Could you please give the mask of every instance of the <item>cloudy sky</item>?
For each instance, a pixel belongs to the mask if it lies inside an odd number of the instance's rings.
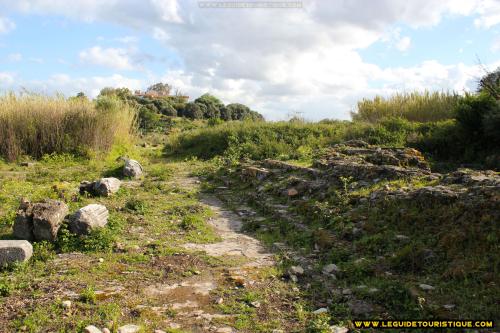
[[[378,94],[389,95],[395,91],[430,90],[453,90],[461,92],[474,89],[478,77],[483,73],[479,62],[491,70],[500,65],[500,0],[302,0],[296,8],[203,8],[197,0],[0,0],[0,91],[25,89],[45,93],[61,92],[69,96],[81,91],[95,97],[101,88],[109,86],[142,89],[155,82],[168,82],[194,98],[206,92],[219,96],[225,102],[242,102],[261,112],[269,119],[284,119],[296,113],[313,120],[328,118],[348,119],[358,99]]]

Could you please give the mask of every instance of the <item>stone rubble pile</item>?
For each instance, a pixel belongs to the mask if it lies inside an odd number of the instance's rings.
[[[20,239],[24,239],[30,241],[40,241],[44,240],[51,241],[55,241],[59,229],[63,221],[69,210],[67,205],[63,202],[55,200],[47,199],[41,202],[35,203],[31,203],[30,201],[23,199],[20,205],[14,224],[13,230],[14,236]]]
[[[5,265],[29,260],[33,253],[32,241],[56,241],[58,232],[63,223],[67,221],[70,232],[79,235],[87,235],[93,230],[105,227],[108,222],[109,212],[105,206],[100,204],[91,204],[79,209],[70,216],[67,204],[62,201],[50,199],[46,199],[39,202],[32,202],[23,198],[18,209],[13,226],[13,235],[17,240],[0,240],[0,267]],[[107,177],[92,182],[86,181],[81,182],[79,189],[81,195],[87,193],[93,196],[102,196],[107,197],[115,193],[120,189],[121,181],[113,177]],[[124,177],[138,178],[143,175],[143,168],[138,161],[126,158],[120,158],[125,161],[122,171]],[[121,330],[126,332],[126,327]],[[89,327],[90,332],[93,327]]]

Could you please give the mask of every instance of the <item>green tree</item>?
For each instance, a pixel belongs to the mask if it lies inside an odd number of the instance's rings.
[[[157,83],[147,88],[146,93],[153,93],[153,92],[161,96],[168,96],[170,93],[172,89],[172,88],[170,85],[166,84],[159,82],[161,83]]]
[[[500,100],[500,67],[494,71],[488,73],[480,79],[479,83],[478,92],[482,93],[486,93],[490,95],[497,100]]]
[[[203,110],[204,111],[203,116],[205,119],[220,118],[221,116],[221,109],[225,108],[224,107],[224,104],[216,97],[207,93],[197,98],[194,102],[198,104],[204,105]]]
[[[195,119],[202,119],[203,117],[203,111],[201,106],[197,103],[190,102],[188,103],[187,103],[183,111],[183,116],[194,120]]]

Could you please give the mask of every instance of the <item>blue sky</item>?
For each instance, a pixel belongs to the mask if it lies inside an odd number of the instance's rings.
[[[193,98],[207,92],[217,95],[225,102],[242,102],[265,114],[268,119],[283,119],[298,111],[308,119],[337,118],[346,119],[360,98],[414,90],[452,90],[461,91],[474,89],[476,79],[483,73],[478,61],[491,70],[500,65],[500,2],[495,0],[417,0],[331,1],[303,0],[301,9],[200,9],[195,1],[155,0],[136,1],[130,0],[75,0],[71,2],[60,0],[20,0],[16,2],[0,0],[0,91],[18,91],[22,88],[50,94],[60,92],[70,96],[82,91],[93,97],[105,86],[141,89],[160,81],[170,83]]]

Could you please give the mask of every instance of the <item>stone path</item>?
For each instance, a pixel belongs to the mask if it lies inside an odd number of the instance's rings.
[[[218,287],[220,282],[231,278],[236,285],[241,284],[242,288],[246,283],[252,283],[251,276],[258,272],[258,268],[274,265],[273,255],[264,248],[257,239],[241,233],[243,222],[242,218],[235,213],[223,207],[223,203],[219,199],[204,193],[200,198],[201,202],[210,208],[215,215],[207,221],[221,238],[220,242],[205,244],[188,243],[183,245],[187,250],[200,251],[205,251],[208,255],[216,257],[240,259],[243,264],[229,267],[223,270],[205,271],[176,283],[172,284],[158,284],[147,286],[143,289],[143,293],[146,297],[164,299],[166,304],[153,310],[164,312],[171,310],[176,311],[176,320],[180,323],[192,322],[189,328],[172,322],[172,328],[182,327],[197,332],[232,332],[231,327],[220,327],[212,323],[212,319],[231,315],[215,314],[213,305],[222,301],[210,298],[210,292]],[[180,177],[175,180],[174,185],[190,191],[198,186],[196,179],[191,177]]]

